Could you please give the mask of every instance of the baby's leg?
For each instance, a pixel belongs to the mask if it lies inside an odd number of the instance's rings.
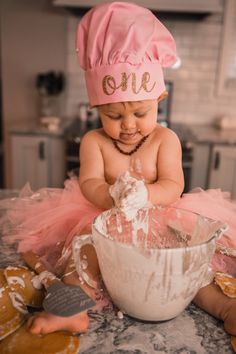
[[[197,294],[194,299],[194,303],[207,312],[215,317],[224,321],[224,327],[227,332],[232,335],[236,335],[236,298],[230,298],[224,294],[216,284],[212,283],[205,287],[201,288]]]
[[[86,331],[88,327],[89,323],[89,319],[86,311],[73,316],[67,317],[60,317],[43,311],[34,316],[30,318],[27,324],[29,331],[34,334],[44,334],[62,330],[73,332],[77,332],[81,333]],[[90,297],[95,299],[95,294],[94,290],[84,283],[82,284],[79,278],[75,269],[74,261],[75,260],[71,259],[68,265],[64,275],[63,280],[66,284],[77,285],[81,287]],[[95,249],[91,246],[84,246],[81,252],[82,255],[85,254],[88,260],[88,264],[90,265],[88,269],[89,274],[96,282],[100,274]]]

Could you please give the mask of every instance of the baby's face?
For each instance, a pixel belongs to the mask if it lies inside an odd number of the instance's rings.
[[[128,145],[132,145],[138,143],[143,136],[149,135],[155,128],[157,123],[157,117],[158,99],[154,100],[147,100],[131,102],[127,102],[106,104],[98,106],[98,110],[104,130],[110,137],[123,143]]]

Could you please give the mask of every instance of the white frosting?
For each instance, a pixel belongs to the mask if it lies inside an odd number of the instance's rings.
[[[117,317],[120,319],[123,319],[124,316],[122,311],[118,311],[117,313]]]
[[[23,297],[22,299],[21,295],[16,292],[9,292],[9,295],[11,299],[13,307],[17,309],[19,311],[24,314],[28,313],[25,307]]]
[[[110,186],[109,192],[113,199],[116,207],[121,210],[124,214],[127,220],[131,220],[134,219],[139,209],[149,205],[148,200],[148,193],[147,189],[143,180],[139,180],[131,176],[129,172],[127,171],[121,175],[112,186]]]
[[[142,164],[140,159],[136,158],[132,158],[131,161],[130,167],[130,171],[135,173],[139,175],[141,177],[143,177],[142,170]]]
[[[85,260],[81,260],[81,266],[83,270],[86,270],[88,267],[88,262]]]
[[[60,261],[62,261],[64,259],[68,259],[70,256],[71,252],[70,248],[63,248],[62,253],[62,257],[61,255]]]
[[[35,269],[36,269],[40,268],[41,264],[42,263],[38,262],[35,264]]]
[[[46,278],[46,280],[48,279],[52,280],[56,279],[56,276],[50,272],[48,271],[43,271],[43,272],[39,274],[39,278],[42,283]]]
[[[31,282],[34,288],[40,290],[41,290],[43,286],[39,276],[34,276],[31,280]]]
[[[62,275],[61,279],[65,278],[66,277],[67,277],[77,271],[75,270],[77,269],[73,269],[73,270]],[[74,266],[73,265],[73,267],[74,267]]]
[[[37,280],[41,281],[39,282],[45,285],[47,285],[48,280],[53,280],[58,278],[55,275],[48,271],[44,271],[38,275],[39,279]]]
[[[19,270],[19,268],[15,266],[9,266],[5,269],[10,270]],[[22,268],[23,268],[23,267],[22,266]]]
[[[17,284],[21,286],[23,288],[25,288],[25,284],[24,280],[20,277],[16,276],[7,276],[7,281],[9,285],[13,284],[13,285]]]
[[[4,286],[3,288],[2,286],[0,289],[0,297],[2,297],[5,290]]]

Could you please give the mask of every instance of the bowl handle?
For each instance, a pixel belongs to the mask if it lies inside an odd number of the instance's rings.
[[[92,235],[90,234],[87,234],[83,235],[79,235],[74,237],[72,244],[72,249],[76,270],[78,274],[81,281],[84,282],[91,287],[95,289],[97,289],[98,285],[97,282],[90,278],[88,274],[87,274],[85,270],[87,267],[87,260],[81,259],[81,250],[82,246],[90,244],[91,245],[93,245]]]

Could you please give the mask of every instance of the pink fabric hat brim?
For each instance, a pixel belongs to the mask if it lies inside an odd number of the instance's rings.
[[[153,99],[157,99],[164,90],[165,92],[165,87],[162,69],[159,62],[152,63],[150,62],[139,65],[134,65],[123,63],[99,67],[99,70],[93,69],[87,70],[85,73],[86,84],[91,106],[94,106],[114,102],[135,101]],[[101,83],[100,86],[94,83]]]

